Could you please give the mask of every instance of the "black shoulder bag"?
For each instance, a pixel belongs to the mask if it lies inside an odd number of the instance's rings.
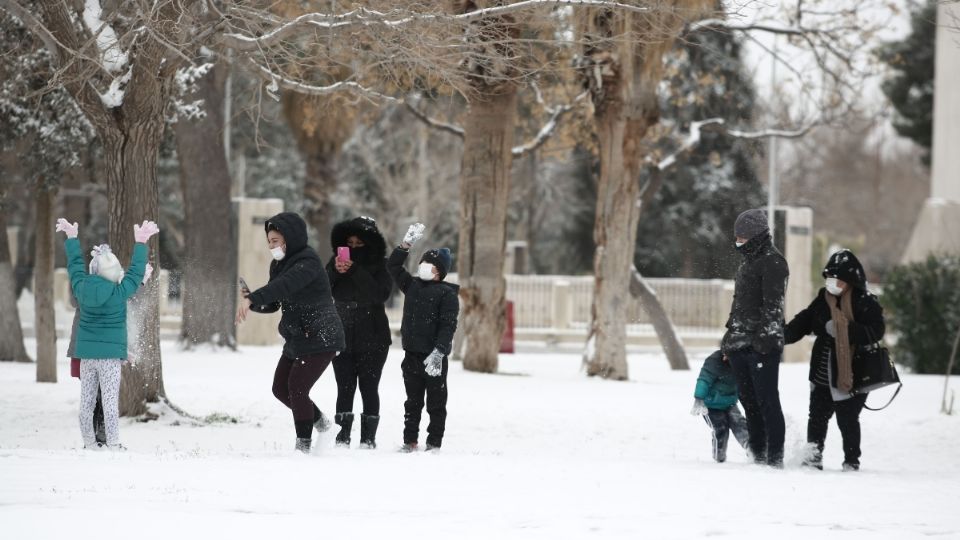
[[[873,411],[883,410],[890,405],[897,396],[902,387],[902,383],[897,372],[896,368],[887,348],[878,340],[874,340],[870,327],[865,327],[868,337],[872,343],[864,347],[858,347],[855,351],[852,363],[853,379],[854,379],[852,392],[854,395],[867,394],[872,391],[894,384],[899,385],[888,402],[884,406],[877,408],[872,408],[864,404],[864,408]]]

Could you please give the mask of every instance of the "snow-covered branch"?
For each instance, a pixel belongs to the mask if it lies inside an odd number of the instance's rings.
[[[97,47],[100,52],[101,62],[106,71],[114,74],[121,73],[128,61],[128,54],[121,49],[116,33],[112,27],[102,20],[102,9],[99,0],[85,0],[82,17],[85,25],[95,38]]]
[[[353,81],[341,81],[328,85],[323,86],[306,84],[287,78],[248,58],[248,64],[256,71],[257,75],[269,81],[268,92],[275,93],[280,87],[300,94],[320,96],[343,92],[352,93],[376,102],[402,103],[401,99],[379,92]]]
[[[432,128],[449,133],[461,139],[464,139],[464,129],[460,126],[433,119],[421,111],[413,104],[408,101],[404,101],[407,110],[422,122]]]
[[[822,122],[814,121],[795,129],[786,129],[770,128],[753,131],[728,128],[724,118],[711,118],[691,123],[690,131],[676,150],[667,156],[656,162],[655,166],[657,170],[662,172],[675,165],[680,156],[694,149],[699,144],[704,130],[720,132],[735,138],[752,140],[769,138],[773,137],[780,138],[801,138]]]
[[[486,18],[496,17],[539,7],[576,7],[614,9],[638,13],[649,13],[653,8],[628,4],[611,0],[525,0],[510,4],[479,9],[467,13],[455,14],[431,13],[413,13],[398,16],[364,8],[360,8],[341,14],[309,13],[299,16],[257,36],[251,36],[236,32],[225,33],[223,37],[224,45],[242,51],[250,51],[272,47],[299,33],[303,29],[330,31],[358,25],[397,28],[420,22],[470,22]]]
[[[530,152],[537,150],[547,142],[556,130],[563,115],[574,109],[576,106],[587,97],[590,91],[584,91],[575,98],[571,103],[552,108],[546,108],[551,112],[551,116],[534,137],[529,141],[512,149],[512,154],[514,158],[519,158]]]
[[[542,147],[554,134],[563,116],[572,110],[588,96],[588,91],[581,92],[572,102],[558,106],[550,107],[542,102],[542,98],[537,88],[538,100],[551,115],[534,137],[522,144],[513,147],[511,153],[514,158],[519,158]],[[459,138],[463,139],[465,135],[464,129],[459,126],[431,118],[408,102],[405,102],[407,109],[422,122],[432,128],[449,133]]]

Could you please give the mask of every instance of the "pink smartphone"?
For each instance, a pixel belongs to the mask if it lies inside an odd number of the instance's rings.
[[[337,247],[337,258],[343,261],[350,261],[350,248],[345,246],[343,247]]]

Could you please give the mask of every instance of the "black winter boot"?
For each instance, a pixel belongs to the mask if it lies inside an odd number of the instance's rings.
[[[352,426],[354,419],[354,413],[351,412],[335,413],[335,421],[337,425],[341,426],[341,430],[336,437],[336,446],[349,447],[351,442],[351,436]]]
[[[311,438],[299,438],[299,436],[296,440],[295,450],[307,454],[311,453],[310,452],[312,440]]]
[[[330,429],[332,425],[328,418],[317,408],[315,411],[313,425],[315,430],[320,434],[324,433]]]
[[[366,449],[376,449],[376,444],[375,440],[380,418],[379,416],[365,415],[361,415],[361,434],[360,447]]]

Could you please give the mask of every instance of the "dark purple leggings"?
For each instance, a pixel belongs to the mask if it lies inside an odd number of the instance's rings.
[[[306,427],[306,432],[302,433],[301,425],[312,426],[313,422],[319,418],[319,410],[309,397],[309,392],[336,355],[334,351],[293,359],[283,355],[279,361],[275,372],[272,391],[275,397],[292,410],[294,421],[297,425],[298,436],[304,436],[309,437],[310,427]]]

